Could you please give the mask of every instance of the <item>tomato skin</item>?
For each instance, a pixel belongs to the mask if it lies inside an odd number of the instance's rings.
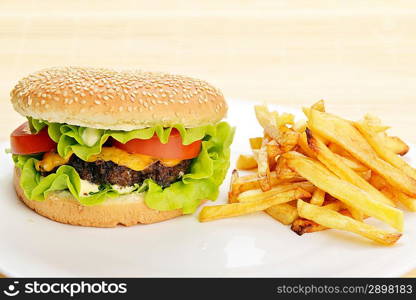
[[[135,139],[131,140],[124,144],[114,140],[113,145],[117,147],[130,153],[136,153],[150,156],[163,159],[179,159],[181,160],[194,158],[198,156],[200,152],[202,141],[196,141],[189,145],[182,145],[182,139],[179,132],[175,129],[172,129],[168,142],[166,144],[162,144],[156,134],[151,138],[147,140],[139,139]]]
[[[57,144],[50,138],[48,134],[47,127],[43,128],[39,133],[35,134],[31,134],[29,127],[28,122],[25,122],[13,131],[10,137],[11,150],[13,154],[21,154],[21,155],[38,153],[45,152],[55,149]]]

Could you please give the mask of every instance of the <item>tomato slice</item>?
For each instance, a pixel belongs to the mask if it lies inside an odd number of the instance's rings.
[[[130,153],[135,153],[152,156],[152,157],[164,159],[179,159],[181,160],[194,158],[198,156],[200,152],[202,140],[196,141],[189,145],[182,145],[182,139],[178,130],[172,128],[172,130],[167,143],[163,145],[156,134],[151,138],[146,140],[142,139],[135,139],[131,140],[124,144],[114,140],[113,144],[117,147]]]
[[[50,151],[56,148],[56,143],[50,138],[48,134],[47,127],[43,128],[40,132],[36,134],[32,134],[29,127],[28,122],[25,122],[12,132],[10,139],[12,154],[32,154]]]

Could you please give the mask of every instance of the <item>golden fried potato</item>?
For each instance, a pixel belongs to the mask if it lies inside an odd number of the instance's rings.
[[[237,198],[240,193],[239,188],[240,187],[236,184],[239,178],[239,176],[238,171],[234,169],[232,172],[231,178],[230,187],[228,194],[228,201],[229,203],[233,203],[238,202]]]
[[[305,182],[304,183],[298,182],[300,183],[292,183],[282,184],[275,186],[268,191],[264,192],[260,189],[255,190],[251,190],[241,193],[238,197],[238,202],[242,203],[266,199],[278,194],[282,193],[287,191],[300,189],[306,192],[303,196],[307,198],[312,196],[307,190],[309,188],[313,186],[309,183]]]
[[[343,215],[335,211],[307,203],[299,199],[298,204],[298,212],[301,217],[315,222],[325,227],[352,232],[370,239],[378,243],[386,245],[392,245],[401,237],[401,233],[392,233],[381,230],[373,226],[353,219]]]
[[[298,218],[292,223],[291,230],[297,234],[301,236],[305,233],[311,233],[328,229],[329,228],[321,225],[320,225],[313,221],[302,218]]]
[[[286,203],[271,206],[264,211],[276,220],[285,225],[293,224],[291,223],[298,218],[298,215],[297,208],[287,203]]]
[[[397,168],[403,171],[407,175],[415,180],[416,180],[416,169],[413,168],[399,156],[395,153],[389,149],[385,147],[383,140],[378,133],[372,130],[370,126],[368,126],[365,122],[362,121],[353,123],[355,126],[365,138],[379,156],[386,161]]]
[[[362,163],[385,178],[390,184],[399,190],[404,192],[409,195],[416,197],[416,180],[408,176],[398,169],[380,158],[356,128],[349,122],[330,114],[319,112],[315,110],[311,110],[308,125],[312,131],[317,133],[332,142],[341,146]]]
[[[311,200],[310,198],[310,203],[315,205],[322,206],[325,200],[325,191],[321,190],[322,189],[317,188],[312,195]]]
[[[261,137],[254,137],[256,138],[251,138],[249,139],[250,145],[252,150],[257,150],[261,148],[263,142],[263,138]]]
[[[376,218],[385,222],[400,231],[403,231],[403,212],[397,209],[379,201],[373,199],[369,193],[346,181],[341,180],[320,163],[304,156],[293,152],[284,154],[284,157],[288,159],[288,166],[297,172],[303,177],[319,188],[330,194],[344,203],[361,211],[365,214]]]
[[[249,170],[257,168],[257,162],[255,158],[251,155],[239,155],[239,156],[236,163],[236,168],[239,170]]]
[[[298,189],[286,191],[284,192],[272,195],[268,198],[259,200],[242,203],[235,203],[222,205],[210,206],[205,206],[201,211],[199,217],[199,221],[203,222],[242,215],[265,210],[272,206],[288,202],[294,200],[306,197],[311,195],[303,190],[299,188]]]
[[[370,194],[374,200],[376,200],[386,204],[394,206],[394,203],[387,198],[363,178],[353,170],[346,164],[344,160],[340,159],[338,155],[330,151],[330,149],[321,141],[320,137],[314,134],[309,130],[306,131],[310,149],[315,153],[317,159],[326,166],[326,167],[340,178],[347,181],[352,184],[362,189]],[[358,213],[354,213],[352,214],[358,216]]]

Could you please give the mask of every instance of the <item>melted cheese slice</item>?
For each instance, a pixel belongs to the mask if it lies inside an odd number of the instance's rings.
[[[124,166],[136,171],[140,171],[143,170],[156,161],[160,161],[163,165],[168,167],[172,167],[180,163],[182,160],[161,159],[155,158],[150,156],[138,154],[132,154],[118,148],[114,147],[103,147],[101,153],[91,156],[88,160],[88,162],[93,162],[99,160],[107,161],[111,161],[119,165]],[[54,152],[46,152],[43,157],[42,160],[37,163],[36,167],[38,171],[42,171],[49,172],[61,165],[67,164],[70,158],[73,153],[69,153],[65,158]]]

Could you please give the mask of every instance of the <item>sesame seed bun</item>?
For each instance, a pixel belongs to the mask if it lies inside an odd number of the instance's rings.
[[[15,86],[11,93],[11,100],[16,111],[23,115],[52,122],[64,123],[94,128],[120,130],[128,131],[158,125],[167,127],[179,123],[190,128],[216,123],[226,116],[227,106],[222,94],[218,89],[203,81],[184,76],[161,73],[134,71],[116,71],[108,69],[72,67],[45,69],[24,78]]]
[[[52,220],[62,223],[81,226],[98,227],[114,227],[118,225],[132,226],[139,223],[148,224],[159,222],[174,218],[183,215],[182,210],[160,211],[152,209],[146,206],[140,194],[130,194],[107,200],[103,204],[91,206],[82,206],[68,191],[60,191],[48,193],[44,201],[34,201],[27,198],[19,184],[20,180],[20,169],[15,166],[14,179],[14,186],[17,194],[21,201],[37,213]]]

